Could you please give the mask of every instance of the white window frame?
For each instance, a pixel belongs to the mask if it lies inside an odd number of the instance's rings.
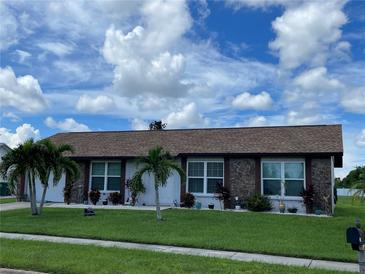
[[[90,191],[93,189],[91,188],[92,184],[92,177],[104,177],[104,186],[103,190],[100,190],[100,192],[108,193],[117,192],[117,190],[107,190],[107,181],[108,177],[114,177],[121,178],[121,173],[119,176],[115,175],[109,175],[107,174],[108,170],[108,167],[109,163],[119,163],[121,166],[121,161],[103,161],[97,160],[99,161],[92,161],[90,162],[89,183],[89,191]],[[92,167],[94,163],[103,163],[105,164],[104,171],[104,175],[92,175]],[[121,171],[122,173],[122,170]]]
[[[306,189],[306,171],[305,160],[301,159],[268,159],[266,160],[262,160],[261,163],[261,194],[266,196],[272,199],[277,199],[277,197],[281,198],[283,195],[284,199],[292,200],[302,200],[302,196],[291,196],[285,195],[285,191],[282,186],[282,182],[293,180],[303,180],[303,188]],[[285,178],[285,163],[298,163],[303,164],[303,178]],[[280,195],[265,195],[264,192],[264,185],[263,183],[264,179],[280,180],[281,184],[281,191]],[[263,175],[263,167],[264,163],[276,163],[281,165],[281,173],[280,178],[264,178]]]
[[[222,179],[223,185],[223,187],[225,183],[224,178],[224,160],[203,160],[196,159],[192,160],[188,160],[187,163],[187,175],[186,192],[189,192],[189,178],[203,178],[203,192],[190,192],[195,196],[202,196],[213,197],[215,193],[207,193],[208,183],[208,179]],[[223,176],[221,177],[208,177],[207,174],[207,164],[209,163],[221,163],[223,166]],[[189,163],[193,163],[196,162],[203,162],[204,164],[204,173],[203,177],[201,176],[189,176]]]

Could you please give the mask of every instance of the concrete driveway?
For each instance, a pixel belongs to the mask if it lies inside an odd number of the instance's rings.
[[[30,208],[30,203],[28,202],[13,202],[15,203],[10,203],[0,204],[0,212],[3,211],[13,210],[17,209],[26,208]]]

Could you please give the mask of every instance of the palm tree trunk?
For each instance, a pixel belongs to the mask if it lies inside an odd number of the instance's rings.
[[[155,180],[155,196],[156,210],[157,220],[160,221],[162,220],[162,218],[160,210],[160,205],[159,196],[158,185],[156,179]]]
[[[34,175],[34,171],[30,170],[28,171],[29,189],[30,201],[31,205],[31,209],[32,215],[37,215],[37,210],[36,201],[35,192]]]
[[[49,185],[43,185],[43,191],[40,205],[39,210],[39,215],[41,215],[45,200],[47,190],[48,186]]]
[[[43,191],[40,205],[39,210],[39,215],[41,215],[45,200],[46,194],[48,188],[48,184],[50,173],[49,171],[47,174],[46,181],[42,183],[43,189]]]

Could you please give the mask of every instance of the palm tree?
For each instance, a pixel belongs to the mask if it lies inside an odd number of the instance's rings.
[[[32,215],[38,215],[36,200],[36,196],[35,179],[37,175],[38,169],[39,164],[41,160],[41,149],[40,145],[34,142],[33,139],[28,139],[25,143],[21,144],[13,150],[9,151],[6,155],[2,157],[2,162],[0,166],[0,171],[3,177],[7,177],[9,184],[9,188],[13,191],[17,187],[18,183],[22,176],[27,176],[28,180],[29,192],[31,204],[31,209]]]
[[[41,214],[44,205],[50,174],[53,173],[53,185],[57,185],[61,178],[63,173],[66,172],[69,180],[73,181],[78,179],[80,175],[79,169],[77,163],[69,158],[64,156],[64,152],[73,152],[73,146],[66,144],[56,145],[48,139],[45,139],[38,142],[42,149],[41,152],[42,157],[37,169],[42,186],[43,190],[41,201],[39,209],[39,214]]]
[[[164,151],[162,147],[158,146],[157,147],[150,149],[147,157],[140,157],[137,161],[138,164],[143,164],[143,166],[137,171],[135,175],[135,179],[142,182],[142,177],[144,173],[153,174],[154,178],[155,197],[157,221],[163,220],[162,219],[160,208],[159,191],[159,187],[166,185],[168,179],[173,171],[176,170],[183,179],[185,177],[185,173],[179,165],[175,162],[167,151]]]
[[[358,199],[361,201],[365,201],[365,169],[362,169],[358,177],[358,180],[357,180],[352,184],[351,189],[352,189],[356,192],[353,193],[353,199]]]

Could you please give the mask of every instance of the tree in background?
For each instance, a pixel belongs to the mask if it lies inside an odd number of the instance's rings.
[[[360,180],[361,174],[363,174],[365,171],[365,166],[359,166],[354,169],[355,170],[350,171],[348,175],[343,179],[339,187],[350,188],[352,188],[354,184]]]
[[[160,120],[158,121],[154,121],[149,124],[149,129],[152,130],[161,130],[165,129],[167,124],[166,123],[162,123],[162,121]]]
[[[358,176],[357,180],[352,183],[352,185],[351,189],[355,190],[354,191],[353,195],[353,199],[358,199],[363,202],[365,201],[365,167],[362,167]]]

